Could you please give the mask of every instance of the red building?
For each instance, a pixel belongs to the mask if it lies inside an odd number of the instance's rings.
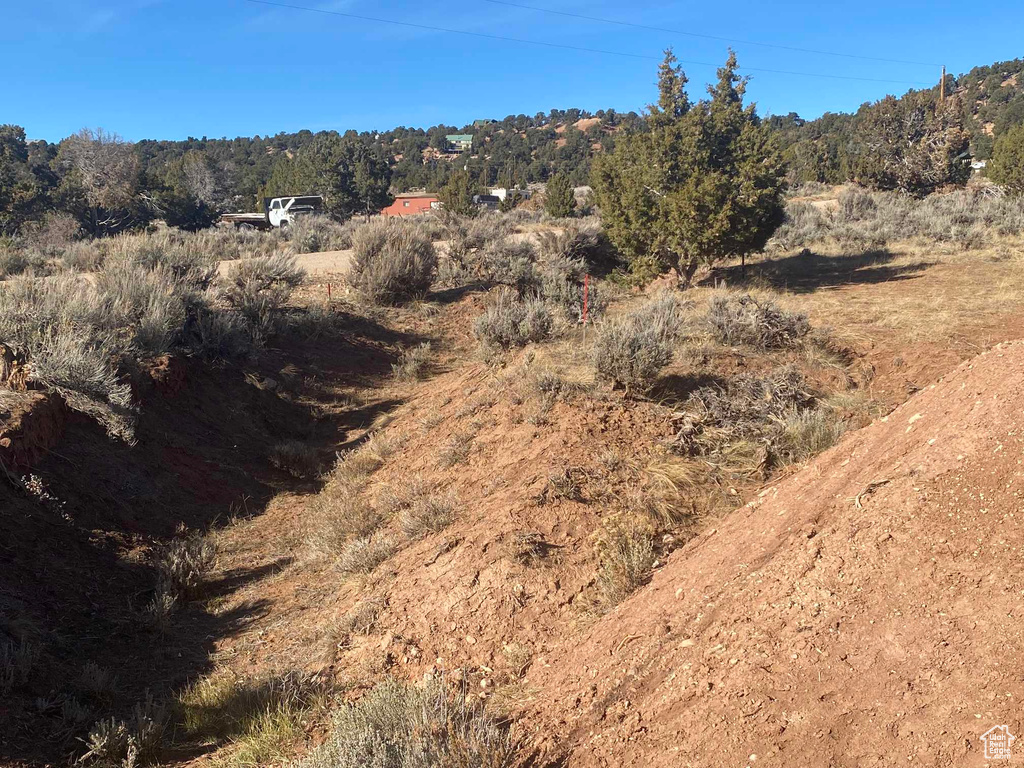
[[[389,216],[407,216],[427,213],[439,206],[438,197],[433,193],[404,193],[396,195],[393,204],[383,209],[380,215]]]

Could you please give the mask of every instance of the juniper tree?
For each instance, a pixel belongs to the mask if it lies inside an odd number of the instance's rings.
[[[874,189],[893,190],[923,196],[942,187],[964,185],[971,173],[967,157],[971,135],[963,128],[962,108],[956,96],[939,103],[931,92],[910,92],[899,99],[889,96],[859,113],[855,137],[854,177],[859,182]]]
[[[574,188],[570,182],[568,176],[560,172],[553,175],[546,185],[544,203],[546,212],[552,217],[561,218],[571,216],[576,208],[576,202]]]
[[[659,69],[659,100],[648,108],[647,130],[623,138],[612,152],[595,160],[592,182],[609,237],[626,259],[637,278],[647,278],[669,267],[676,267],[688,284],[698,268],[730,256],[743,255],[762,249],[783,219],[784,163],[773,135],[756,114],[754,105],[743,106],[746,80],[738,76],[736,56],[731,51],[725,66],[718,70],[718,82],[707,90],[710,98],[691,104],[686,92],[687,78],[669,49]]]
[[[1024,194],[1024,125],[1020,125],[1006,131],[995,141],[992,158],[988,166],[989,177],[998,184],[1005,186],[1011,193],[1019,195]]]
[[[440,190],[439,197],[445,210],[456,214],[468,216],[475,216],[478,211],[472,200],[476,188],[467,170],[462,170],[452,173],[446,185]]]

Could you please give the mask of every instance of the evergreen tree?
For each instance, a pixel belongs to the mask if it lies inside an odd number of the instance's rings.
[[[666,268],[677,267],[683,280],[690,282],[698,267],[730,256],[743,255],[762,249],[783,219],[784,164],[772,133],[757,117],[753,105],[744,107],[745,80],[736,75],[737,61],[733,52],[718,73],[718,83],[709,89],[710,99],[691,104],[685,91],[687,80],[670,49],[659,70],[659,103],[649,106],[649,130],[629,135],[617,143],[614,151],[595,160],[592,181],[609,237],[627,259],[638,278],[647,278]]]
[[[445,210],[459,215],[474,216],[478,213],[478,209],[472,200],[473,195],[478,192],[468,171],[460,170],[451,174],[447,183],[440,191],[439,198]]]
[[[29,221],[41,215],[46,203],[45,189],[31,169],[29,163],[29,152],[23,127],[11,125],[0,125],[0,234],[13,234]]]
[[[1024,123],[1008,130],[996,139],[993,149],[992,158],[988,165],[988,176],[998,184],[1005,186],[1012,193],[1018,195],[1024,195]]]
[[[561,218],[573,215],[576,208],[576,202],[574,188],[566,174],[560,172],[552,176],[546,186],[544,202],[546,212],[552,217]]]
[[[971,170],[967,158],[971,136],[963,126],[962,107],[955,96],[940,104],[932,92],[911,92],[899,99],[890,96],[863,110],[859,118],[855,139],[854,177],[859,182],[874,189],[895,190],[922,196],[946,186],[963,186],[969,178]]]

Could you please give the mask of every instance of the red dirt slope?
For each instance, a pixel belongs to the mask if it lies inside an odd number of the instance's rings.
[[[1024,341],[1001,345],[961,366],[883,419],[855,434],[673,554],[649,586],[529,671],[529,683],[538,693],[522,719],[537,731],[547,763],[567,766],[966,765],[983,764],[981,735],[992,726],[1007,723],[1015,736],[1023,733],[1024,667],[1022,546],[1024,542]]]

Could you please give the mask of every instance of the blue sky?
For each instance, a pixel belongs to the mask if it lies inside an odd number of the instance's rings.
[[[657,60],[665,46],[673,46],[679,59],[719,64],[725,58],[729,43],[559,16],[477,0],[465,3],[413,2],[409,0],[280,0],[295,5],[634,55],[628,57],[514,43],[376,23],[237,0],[12,0],[3,3],[4,30],[0,61],[8,75],[0,100],[0,121],[23,125],[30,138],[57,140],[85,126],[106,128],[128,139],[243,136],[309,129],[385,129],[400,125],[424,127],[440,122],[461,125],[474,119],[563,108],[638,110],[654,98]],[[857,0],[733,0],[729,2],[658,2],[654,0],[510,0],[521,4],[749,41],[946,65],[952,73],[1023,55],[1024,4],[1017,0],[990,0],[966,8],[961,0]],[[763,114],[797,112],[806,117],[841,110],[938,79],[938,67],[849,59],[734,43],[741,64],[753,78],[748,92]],[[685,64],[694,96],[714,74],[713,67]],[[762,69],[788,70],[900,82],[872,82],[775,74]]]

